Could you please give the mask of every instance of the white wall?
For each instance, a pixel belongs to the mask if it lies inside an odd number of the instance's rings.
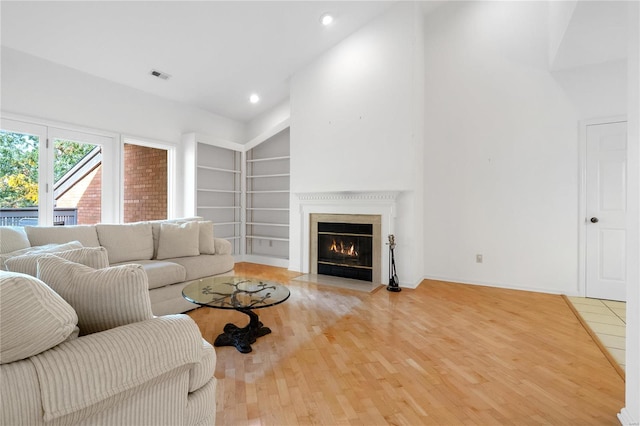
[[[267,139],[272,133],[274,128],[278,128],[283,123],[288,121],[290,117],[290,109],[289,98],[273,108],[257,117],[249,122],[246,127],[246,142],[258,142]]]
[[[569,70],[555,71],[552,75],[576,109],[578,117],[582,120],[627,114],[627,60],[619,60],[599,64],[574,68]]]
[[[425,237],[425,273],[429,277],[455,281],[570,294],[578,293],[578,121],[582,116],[595,114],[612,115],[620,112],[617,106],[624,102],[617,93],[604,108],[595,108],[578,97],[580,82],[570,89],[563,88],[548,71],[548,12],[546,2],[452,2],[438,9],[426,18],[425,27]],[[484,264],[475,263],[475,254],[484,254]],[[597,73],[617,75],[615,69]]]
[[[244,124],[152,95],[14,50],[2,47],[1,74],[2,111],[62,122],[159,141],[179,143],[183,134],[191,132],[201,133],[236,142],[245,142]]]
[[[415,18],[422,15],[412,2],[401,2],[386,13],[349,37],[292,77],[291,85],[291,192],[380,191],[403,191],[399,199],[396,233],[398,245],[398,274],[402,284],[416,285],[422,277],[421,253],[423,244],[419,231],[422,205],[422,156],[418,154],[422,146],[421,128],[422,104],[421,32],[422,20]],[[301,261],[299,210],[296,197],[292,195],[291,208],[291,269],[298,269]]]
[[[566,1],[557,1],[549,2],[549,40],[548,44],[549,48],[549,66],[552,67],[566,31],[578,3],[577,0]]]
[[[553,64],[568,26],[577,4],[577,0],[566,1],[559,1],[549,2],[548,8],[549,26],[549,38],[548,42],[549,56],[549,66]]]
[[[630,236],[627,247],[630,258],[637,261],[627,263],[627,286],[626,375],[625,407],[620,414],[620,419],[625,426],[640,425],[640,265],[637,260],[640,256],[640,76],[640,5],[636,2],[630,2],[628,6],[628,73],[629,77],[628,98],[628,151],[629,231]]]

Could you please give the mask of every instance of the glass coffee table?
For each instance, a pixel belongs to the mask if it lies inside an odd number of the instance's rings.
[[[254,310],[276,305],[288,299],[290,295],[289,289],[283,285],[275,282],[256,278],[232,276],[214,276],[193,281],[183,289],[182,294],[186,300],[199,305],[219,309],[232,309],[248,315],[250,319],[248,325],[242,328],[230,323],[225,325],[222,333],[215,339],[214,346],[235,346],[240,353],[248,353],[252,351],[251,345],[258,338],[272,332],[269,328],[265,327]]]

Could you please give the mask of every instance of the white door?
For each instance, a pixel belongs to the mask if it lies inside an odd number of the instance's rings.
[[[586,297],[626,301],[626,210],[627,206],[626,187],[627,173],[626,169],[627,159],[627,128],[625,121],[620,122],[589,125],[586,131],[586,215],[585,221],[586,231]]]

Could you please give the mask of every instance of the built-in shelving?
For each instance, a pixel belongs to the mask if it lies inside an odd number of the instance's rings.
[[[233,255],[241,255],[242,231],[242,151],[219,146],[199,140],[198,135],[188,135],[191,137],[185,141],[186,150],[190,155],[190,159],[194,164],[192,182],[195,189],[192,197],[194,205],[193,213],[213,222],[215,236],[229,240],[233,244]],[[186,201],[190,200],[185,196]]]
[[[176,198],[183,203],[183,214],[200,216],[213,222],[215,236],[231,241],[236,259],[287,267],[289,252],[290,144],[288,123],[283,122],[275,127],[272,132],[243,145],[192,133],[183,135],[184,169],[184,191]]]
[[[246,254],[250,256],[277,259],[288,259],[289,253],[289,213],[290,179],[289,128],[278,133],[247,151],[246,156],[245,246]]]

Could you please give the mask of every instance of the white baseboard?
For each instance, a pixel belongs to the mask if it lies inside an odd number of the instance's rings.
[[[499,288],[505,289],[527,291],[540,293],[555,294],[564,294],[556,289],[544,288],[534,288],[526,286],[520,286],[508,285],[503,283],[493,282],[488,282],[473,280],[467,280],[456,278],[449,277],[429,276],[425,276],[424,279],[464,284],[483,286]]]
[[[240,257],[236,259],[237,263],[239,261],[254,263],[276,267],[289,268],[289,259],[276,258],[265,256],[261,256],[245,254],[245,255]]]
[[[634,420],[631,416],[629,412],[626,408],[623,408],[617,416],[620,422],[623,426],[638,426],[640,425],[640,421],[638,420]]]

